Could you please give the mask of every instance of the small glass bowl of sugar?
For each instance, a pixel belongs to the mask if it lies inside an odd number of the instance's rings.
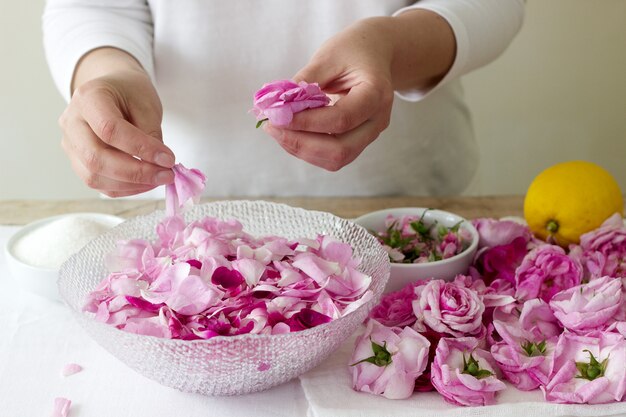
[[[58,272],[62,264],[72,255],[77,252],[89,242],[125,220],[116,216],[98,213],[73,213],[46,218],[29,224],[23,227],[10,238],[5,248],[6,257],[10,273],[14,283],[19,287],[53,300],[60,300],[57,287]]]

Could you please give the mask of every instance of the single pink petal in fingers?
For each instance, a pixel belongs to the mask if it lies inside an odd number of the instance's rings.
[[[166,185],[166,212],[168,216],[173,216],[179,213],[181,208],[189,201],[197,202],[205,186],[206,178],[202,172],[196,169],[189,169],[180,164],[176,164],[172,169],[174,173],[174,183]]]
[[[71,400],[61,397],[57,397],[54,401],[54,408],[51,417],[67,417],[68,415],[71,404]]]
[[[74,363],[69,363],[64,366],[62,371],[62,375],[65,377],[75,374],[82,371],[83,367],[79,365]]]

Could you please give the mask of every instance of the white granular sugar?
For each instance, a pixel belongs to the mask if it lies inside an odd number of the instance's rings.
[[[17,241],[14,248],[14,253],[19,260],[32,266],[57,269],[73,254],[77,252],[90,241],[111,228],[110,224],[98,220],[75,216],[71,216],[56,220],[32,231]]]

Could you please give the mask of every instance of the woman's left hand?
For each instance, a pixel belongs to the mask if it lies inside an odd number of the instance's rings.
[[[294,81],[317,82],[325,93],[334,98],[334,105],[312,109],[295,114],[291,123],[285,127],[276,127],[266,122],[264,129],[289,153],[312,164],[331,171],[337,171],[351,162],[389,126],[395,88],[426,87],[441,79],[452,63],[456,45],[453,33],[447,23],[439,16],[429,11],[417,10],[405,13],[397,17],[377,17],[361,20],[326,41],[313,56],[308,64],[294,76]],[[440,49],[433,54],[432,48],[441,48],[446,45],[448,50]]]

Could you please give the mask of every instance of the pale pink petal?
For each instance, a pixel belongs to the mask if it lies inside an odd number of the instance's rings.
[[[336,262],[332,262],[325,260],[318,256],[312,253],[300,253],[294,257],[294,261],[291,264],[312,278],[317,282],[321,284],[327,278],[331,275],[342,272],[339,266]]]
[[[265,265],[262,263],[253,259],[240,259],[232,262],[233,269],[237,270],[244,278],[246,282],[249,287],[253,287],[258,284],[261,277],[265,271]]]
[[[68,415],[71,404],[71,400],[62,397],[58,397],[54,399],[54,407],[52,412],[51,417],[67,417]]]
[[[189,201],[197,201],[204,189],[206,178],[203,173],[196,169],[188,169],[181,164],[176,164],[172,169],[174,173],[174,182],[166,186],[166,211],[169,216],[173,216],[178,213],[183,206]]]
[[[62,370],[62,375],[65,377],[75,374],[79,372],[83,369],[80,365],[73,363],[69,363],[64,366]]]

